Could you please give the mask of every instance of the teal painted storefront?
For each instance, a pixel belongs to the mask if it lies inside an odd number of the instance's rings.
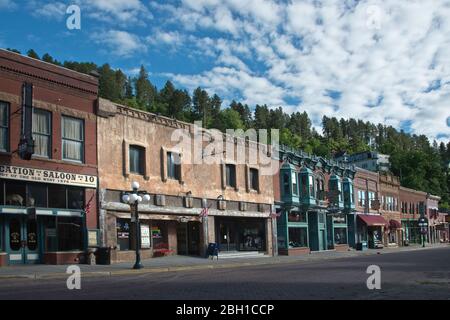
[[[316,157],[305,159],[305,153],[295,154],[290,153],[285,155],[283,164],[280,170],[280,181],[281,201],[278,206],[280,214],[277,223],[278,247],[280,254],[294,254],[301,251],[305,252],[331,250],[354,245],[355,241],[355,228],[353,186],[354,171],[336,166],[324,159]],[[330,176],[326,193],[325,185],[325,174]]]
[[[44,255],[55,254],[61,251],[68,252],[86,251],[87,237],[85,215],[84,211],[72,210],[67,210],[44,208],[30,208],[6,206],[0,206],[0,251],[5,258],[5,264],[9,265],[24,264],[35,264],[46,263]]]

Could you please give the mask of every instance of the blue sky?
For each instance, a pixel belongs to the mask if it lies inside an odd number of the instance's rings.
[[[33,47],[40,55],[47,52],[59,60],[93,61],[99,64],[107,62],[131,75],[135,74],[142,63],[150,72],[152,82],[160,87],[168,80],[190,90],[200,86],[221,96],[226,104],[235,98],[252,106],[265,103],[273,107],[281,106],[288,112],[306,110],[318,128],[322,116],[351,117],[384,123],[446,142],[450,140],[450,128],[447,120],[450,115],[450,2],[446,0],[384,0],[289,0],[172,0],[164,1],[114,0],[26,1],[0,0],[0,47],[16,48],[23,52]],[[66,26],[66,8],[76,3],[81,9],[81,30],[68,30]]]

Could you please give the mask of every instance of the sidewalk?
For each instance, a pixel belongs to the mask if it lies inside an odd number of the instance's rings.
[[[437,244],[423,248],[419,245],[406,247],[377,249],[370,249],[366,251],[354,251],[338,252],[334,251],[316,252],[310,254],[297,256],[286,256],[254,258],[239,258],[214,260],[197,257],[175,256],[149,259],[143,261],[144,268],[140,270],[133,270],[131,262],[108,265],[79,265],[83,276],[102,277],[120,275],[142,274],[160,272],[171,272],[193,270],[201,270],[223,268],[235,268],[249,266],[295,263],[304,263],[337,259],[351,257],[393,253],[400,252],[450,247],[450,244]],[[68,274],[66,275],[67,265],[23,265],[25,266],[0,267],[0,279],[36,279],[67,278]]]

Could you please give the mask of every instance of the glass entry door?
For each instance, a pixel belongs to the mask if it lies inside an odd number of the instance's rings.
[[[177,227],[177,255],[200,255],[200,224],[197,222],[189,222],[187,223],[179,223]]]
[[[231,222],[225,221],[221,221],[219,227],[219,233],[218,233],[220,238],[219,240],[220,250],[223,251],[235,251],[237,250],[236,241],[236,230],[235,225]]]
[[[11,216],[6,219],[6,246],[9,256],[9,264],[32,264],[39,263],[38,229],[37,220],[33,219],[29,219],[19,215]]]

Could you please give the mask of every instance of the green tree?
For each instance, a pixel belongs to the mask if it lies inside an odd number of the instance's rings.
[[[40,58],[38,54],[32,49],[31,49],[27,51],[27,56],[32,58],[40,60]]]
[[[135,80],[136,99],[140,109],[150,111],[154,111],[155,107],[156,89],[150,81],[149,78],[148,73],[144,66],[142,65],[138,76]]]

